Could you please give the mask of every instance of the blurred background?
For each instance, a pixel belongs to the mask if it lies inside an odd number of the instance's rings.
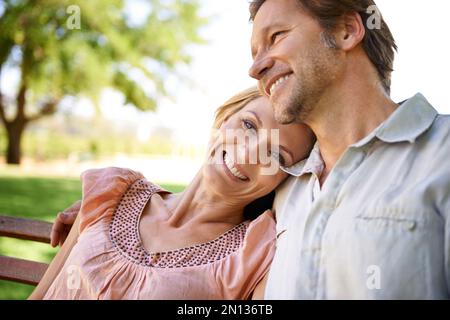
[[[209,0],[66,0],[0,0],[0,214],[52,221],[57,213],[81,197],[79,174],[89,168],[111,166],[127,167],[140,171],[149,179],[175,192],[181,191],[200,167],[216,108],[237,92],[254,84],[247,71],[251,64],[250,47],[251,25],[248,21],[248,0],[213,1]],[[450,103],[446,94],[450,81],[450,51],[447,18],[450,13],[450,3],[446,0],[377,0],[378,7],[390,26],[399,47],[393,76],[392,95],[397,102],[406,99],[421,91],[441,113],[450,113]],[[44,244],[0,238],[0,254],[47,262],[53,257],[55,251]],[[0,299],[21,299],[27,297],[33,287],[0,280]]]

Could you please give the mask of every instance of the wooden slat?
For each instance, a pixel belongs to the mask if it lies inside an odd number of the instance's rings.
[[[3,236],[21,239],[50,243],[50,236],[52,225],[51,223],[37,220],[30,219],[5,216],[0,215],[0,236]]]
[[[15,258],[10,257],[0,256],[0,279],[23,283],[33,285],[37,285],[40,280],[48,267],[48,264]]]

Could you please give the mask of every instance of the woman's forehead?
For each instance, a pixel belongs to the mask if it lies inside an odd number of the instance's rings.
[[[257,116],[261,118],[261,120],[269,121],[271,122],[275,120],[273,110],[271,105],[268,99],[264,97],[259,97],[249,102],[242,110],[243,111],[250,111],[254,112]]]

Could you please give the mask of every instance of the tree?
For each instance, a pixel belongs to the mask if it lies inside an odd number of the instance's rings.
[[[198,15],[199,7],[199,0],[147,0],[149,11],[147,18],[139,23],[132,20],[126,10],[127,0],[9,0],[0,2],[0,73],[7,68],[15,68],[20,71],[20,79],[16,95],[8,100],[0,88],[0,118],[6,130],[8,141],[7,154],[7,163],[19,165],[21,157],[21,139],[26,126],[31,122],[55,113],[61,100],[67,96],[87,96],[96,102],[103,87],[112,87],[123,93],[126,101],[141,110],[155,110],[157,99],[167,95],[164,80],[168,73],[176,73],[176,67],[181,63],[189,63],[190,57],[185,49],[188,45],[203,43],[197,32],[208,21]],[[152,84],[144,87],[143,82]]]

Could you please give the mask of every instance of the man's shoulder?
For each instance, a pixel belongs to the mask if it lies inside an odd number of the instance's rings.
[[[450,153],[450,149],[441,148],[450,145],[450,115],[438,114],[435,120],[429,130],[425,136],[425,138],[429,144],[431,142],[435,144],[439,144],[441,147],[440,149],[445,152]]]
[[[438,114],[435,121],[433,125],[438,127],[444,129],[450,130],[450,115],[444,114]]]

